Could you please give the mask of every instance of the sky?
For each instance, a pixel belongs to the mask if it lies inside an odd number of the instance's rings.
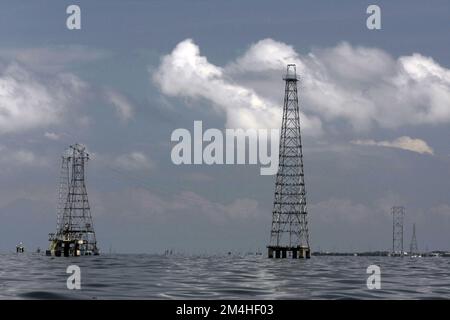
[[[342,251],[389,250],[392,245],[392,206],[405,206],[405,247],[409,246],[414,222],[420,250],[450,250],[450,62],[448,32],[450,25],[450,3],[435,0],[431,6],[419,1],[100,1],[1,1],[0,5],[0,247],[1,252],[10,252],[21,240],[29,250],[48,247],[48,233],[55,231],[57,197],[61,155],[68,146],[77,142],[86,145],[91,157],[87,170],[86,181],[99,248],[102,252],[157,253],[169,249],[184,253],[261,252],[269,242],[275,176],[260,175],[260,165],[175,165],[171,160],[171,133],[178,128],[193,130],[194,120],[202,120],[204,128],[231,129],[276,128],[280,126],[284,87],[282,79],[287,63],[295,63],[300,78],[299,93],[311,249]],[[381,7],[381,31],[366,28],[367,8],[372,3]],[[68,30],[66,9],[71,3],[81,7],[81,30]]]

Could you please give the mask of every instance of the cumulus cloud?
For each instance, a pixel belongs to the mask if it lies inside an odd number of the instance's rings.
[[[147,170],[153,168],[154,166],[153,162],[144,154],[140,152],[133,152],[129,154],[124,154],[119,156],[115,159],[113,164],[117,167],[126,170],[134,171],[137,170]]]
[[[297,67],[300,71],[305,69],[305,68],[299,56],[292,46],[269,38],[260,41],[250,46],[246,52],[242,56],[237,58],[235,62],[232,62],[226,66],[228,72],[235,74],[239,74],[244,72],[266,72],[270,70],[278,72],[278,79],[281,80],[280,72],[284,71],[287,64],[295,63]]]
[[[385,128],[393,128],[406,125],[449,123],[450,119],[450,109],[446,102],[450,97],[450,74],[448,70],[440,66],[431,58],[416,54],[401,57],[396,60],[382,50],[371,48],[353,47],[347,43],[343,43],[334,48],[321,50],[308,56],[305,60],[305,92],[306,106],[310,108],[316,108],[323,118],[332,120],[337,118],[349,121],[355,129],[364,130],[375,125]]]
[[[0,49],[0,133],[16,133],[28,131],[37,128],[43,128],[64,123],[69,118],[75,125],[84,126],[89,125],[92,119],[84,114],[74,110],[73,106],[80,106],[84,102],[90,99],[97,99],[108,102],[113,106],[118,117],[125,122],[133,118],[134,114],[133,105],[125,96],[118,92],[110,89],[103,90],[87,84],[69,70],[79,64],[92,62],[106,57],[109,53],[101,50],[80,46],[55,46],[46,47],[11,49]],[[56,139],[55,134],[44,134],[48,139]],[[76,117],[70,117],[70,113],[76,113]]]
[[[411,55],[395,58],[383,50],[351,45],[345,41],[332,48],[315,49],[306,54],[300,54],[290,45],[270,39],[265,39],[251,45],[242,56],[222,67],[213,64],[200,54],[200,49],[190,38],[179,43],[170,54],[163,57],[160,66],[153,73],[153,79],[165,95],[173,96],[208,99],[216,109],[226,113],[228,127],[279,127],[283,88],[280,79],[288,63],[295,63],[300,77],[300,100],[305,131],[319,133],[324,121],[342,120],[348,123],[356,130],[368,130],[374,127],[393,128],[407,125],[430,124],[444,124],[450,122],[450,70],[441,66],[430,57],[415,53]]]
[[[369,139],[367,140],[355,140],[351,143],[359,145],[378,146],[396,148],[406,150],[423,154],[429,154],[433,155],[434,153],[433,149],[423,140],[419,139],[414,139],[410,137],[406,136],[402,136],[392,141],[377,141]]]
[[[153,79],[159,86],[163,93],[172,96],[176,96],[196,98],[203,98],[213,103],[213,107],[218,111],[227,113],[227,127],[240,128],[264,128],[279,127],[281,116],[281,108],[273,101],[257,94],[252,88],[240,85],[227,76],[227,69],[211,64],[206,57],[200,55],[200,49],[191,39],[187,39],[176,46],[172,53],[163,57],[160,67],[153,73]],[[320,129],[320,123],[317,119],[303,118],[303,122],[306,127]]]
[[[134,114],[134,108],[130,101],[129,102],[128,98],[116,91],[109,89],[105,91],[105,95],[108,101],[115,107],[116,113],[119,118],[120,119],[125,122],[128,121],[133,118]]]
[[[15,63],[7,65],[4,69],[0,68],[0,133],[11,133],[24,131],[53,124],[58,124],[62,119],[69,106],[79,99],[86,86],[84,82],[74,75],[69,73],[62,73],[56,76],[49,78],[44,78],[30,71]]]

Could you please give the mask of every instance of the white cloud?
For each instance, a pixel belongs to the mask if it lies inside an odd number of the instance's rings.
[[[144,154],[140,152],[131,152],[133,153],[121,155],[116,158],[113,163],[115,166],[125,170],[135,171],[136,170],[147,170],[153,168],[154,166],[153,162]]]
[[[300,97],[301,109],[306,113],[303,117],[305,131],[309,133],[321,131],[321,122],[326,121],[345,120],[356,130],[369,130],[374,127],[393,128],[407,125],[428,124],[450,124],[450,70],[441,66],[431,58],[417,53],[395,59],[385,51],[375,48],[353,46],[345,42],[331,48],[313,50],[307,54],[298,54],[292,46],[270,39],[264,39],[254,44],[240,57],[223,67],[211,64],[206,57],[200,55],[199,48],[190,38],[179,43],[171,53],[163,57],[160,66],[153,74],[153,79],[165,95],[206,99],[212,103],[216,109],[226,114],[228,127],[278,127],[279,123],[283,93],[281,78],[287,63],[295,63],[300,77]]]
[[[10,61],[14,61],[25,66],[29,69],[40,72],[53,73],[58,72],[79,63],[86,63],[98,60],[106,57],[110,54],[107,51],[78,45],[67,45],[63,46],[40,47],[28,48],[6,48],[0,49],[0,58]]]
[[[305,93],[306,105],[310,108],[317,108],[324,119],[343,119],[349,121],[357,130],[367,130],[375,125],[385,128],[393,128],[405,125],[430,124],[446,123],[450,122],[450,109],[446,102],[450,97],[450,75],[447,69],[441,67],[430,58],[417,54],[401,57],[396,60],[383,51],[378,49],[359,47],[353,47],[345,42],[334,48],[322,50],[308,56],[305,60],[307,67],[305,71]]]
[[[77,101],[86,87],[85,83],[73,74],[63,73],[51,78],[41,78],[36,74],[25,69],[20,65],[13,63],[0,70],[0,133],[10,133],[26,131],[32,129],[58,123],[62,120],[65,113],[73,101]]]
[[[206,57],[200,55],[199,47],[191,39],[187,39],[176,46],[172,53],[163,57],[161,65],[153,74],[153,79],[165,94],[173,96],[180,96],[206,99],[212,102],[215,109],[221,112],[225,112],[227,116],[226,127],[237,128],[265,128],[278,127],[281,120],[281,108],[274,102],[257,94],[253,89],[239,84],[227,77],[227,70],[209,63]],[[316,119],[303,116],[303,125],[310,129],[315,128],[320,130],[320,122]]]
[[[48,162],[46,158],[37,155],[31,151],[24,149],[13,150],[3,146],[0,146],[0,163],[15,166],[21,166],[40,167],[48,165]]]
[[[433,155],[434,153],[433,149],[423,140],[419,139],[414,139],[410,137],[406,136],[402,136],[392,141],[386,141],[364,140],[355,140],[350,143],[361,145],[378,146],[396,148],[410,151],[415,152],[422,154],[429,154]]]
[[[236,61],[231,63],[226,67],[230,72],[238,74],[244,72],[265,72],[269,70],[273,70],[279,73],[285,70],[287,64],[295,63],[300,70],[304,70],[304,67],[297,53],[292,46],[274,40],[269,38],[260,41],[254,44],[240,57]],[[278,78],[281,79],[281,74],[278,74]]]
[[[125,122],[128,121],[133,118],[134,114],[134,110],[133,106],[127,98],[121,94],[113,90],[108,89],[105,92],[106,99],[115,107],[116,111],[116,113],[121,120]]]
[[[113,90],[104,90],[90,86],[68,70],[77,65],[94,61],[107,57],[109,52],[76,45],[72,46],[59,46],[11,49],[0,49],[0,133],[14,133],[23,132],[38,128],[45,128],[51,125],[67,124],[68,120],[78,126],[88,126],[93,119],[72,107],[82,105],[83,101],[94,99],[105,100],[113,106],[119,118],[123,121],[127,121],[133,118],[134,112],[132,104],[125,96]],[[44,135],[51,140],[57,136]]]
[[[46,132],[45,131],[44,136],[47,138],[51,140],[58,140],[60,139],[60,135],[57,134],[53,132]]]

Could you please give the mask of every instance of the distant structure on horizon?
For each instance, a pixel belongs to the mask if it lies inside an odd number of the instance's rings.
[[[296,68],[295,64],[289,64],[284,78],[285,82],[285,90],[282,123],[279,146],[279,165],[276,177],[270,244],[268,246],[268,258],[310,258],[311,253],[310,249],[307,219],[306,193],[304,177],[303,159],[299,113],[297,86],[298,79],[296,73]]]
[[[59,200],[57,214],[57,227],[56,233],[49,234],[50,248],[46,251],[46,255],[61,256],[99,255],[97,245],[85,182],[85,165],[89,159],[89,155],[83,145],[75,144],[68,148],[62,157],[62,162],[59,192]]]
[[[23,253],[25,252],[25,248],[22,242],[20,242],[16,247],[16,253]]]
[[[416,236],[416,226],[414,222],[413,227],[413,229],[411,241],[410,246],[410,254],[411,256],[420,254],[419,253],[418,246]]]
[[[403,223],[405,212],[405,208],[401,206],[394,206],[393,208],[392,206],[393,226],[393,236],[392,255],[395,256],[404,256],[403,237]]]

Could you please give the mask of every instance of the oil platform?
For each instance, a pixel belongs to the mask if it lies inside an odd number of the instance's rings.
[[[296,73],[296,66],[290,63],[287,67],[287,72],[283,79],[285,82],[285,90],[282,123],[279,148],[279,165],[276,177],[270,244],[268,246],[268,258],[310,258],[311,253],[310,250],[307,217],[306,194],[304,175],[303,160],[297,87],[298,80]]]
[[[57,213],[57,222],[56,233],[49,234],[50,248],[46,251],[46,255],[59,256],[71,256],[98,255],[99,251],[97,245],[88,198],[85,182],[85,166],[89,159],[89,155],[83,145],[78,144],[74,144],[65,151],[62,157],[62,161],[59,190],[59,199]]]

